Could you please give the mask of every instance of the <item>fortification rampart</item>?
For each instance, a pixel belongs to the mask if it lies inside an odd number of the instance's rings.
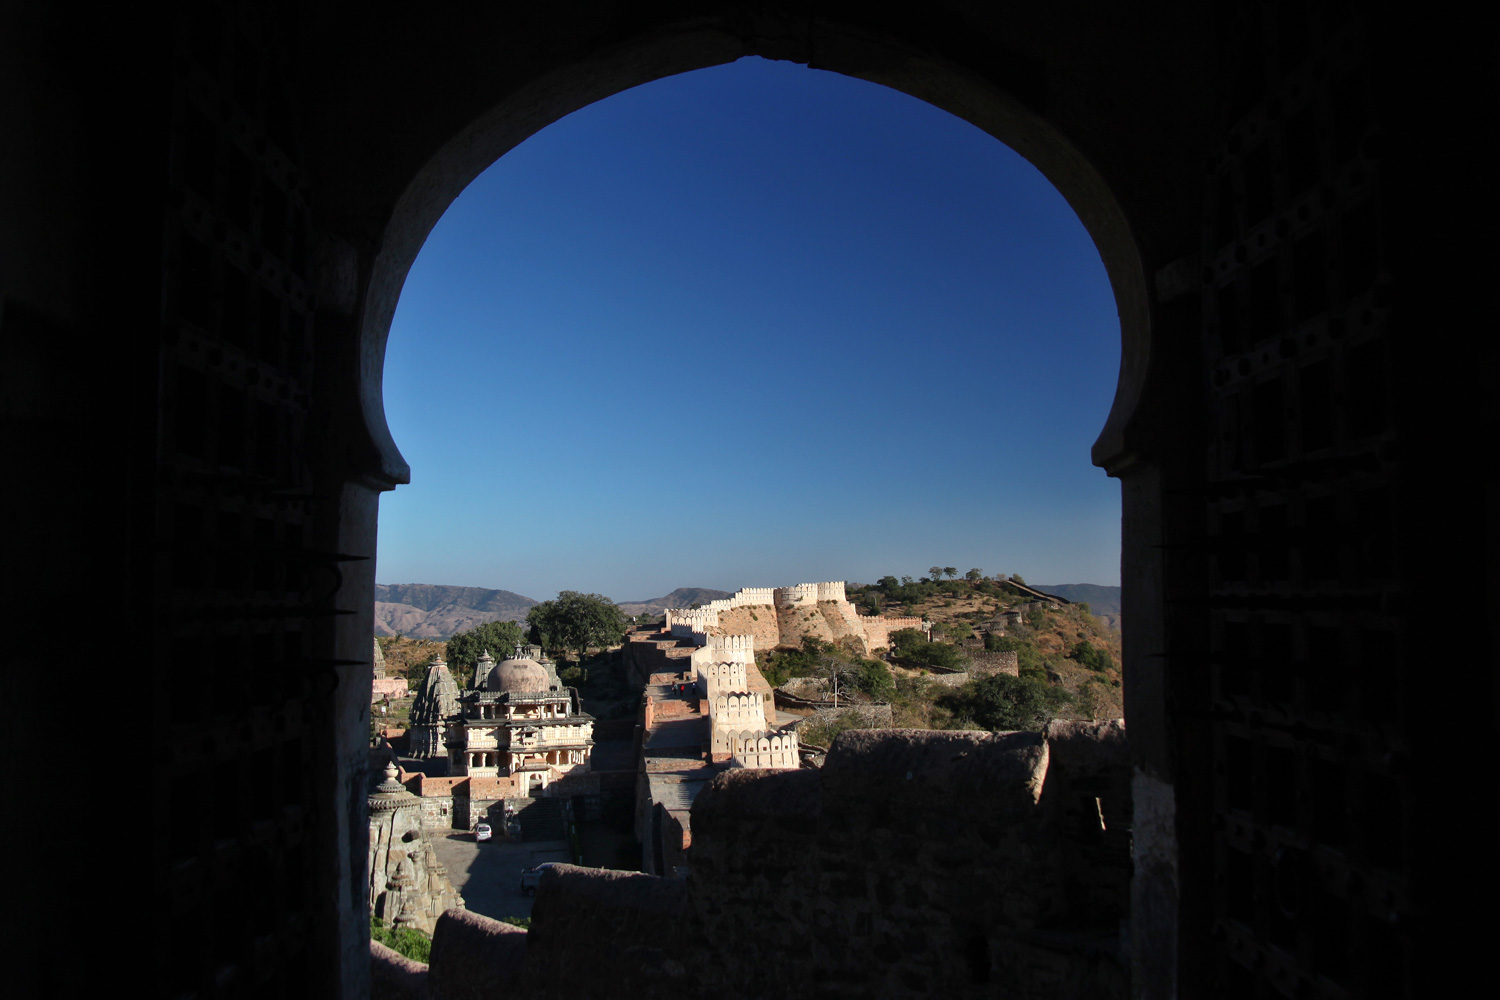
[[[775,606],[779,609],[786,608],[811,606],[816,604],[818,599],[818,583],[804,583],[773,590]]]
[[[703,636],[703,644],[698,648],[694,649],[691,655],[691,670],[697,674],[702,674],[705,668],[716,663],[730,662],[748,664],[754,661],[754,641],[752,636],[732,635]]]
[[[635,684],[645,684],[653,674],[680,674],[692,670],[692,650],[682,645],[674,638],[667,638],[663,632],[629,635],[622,648],[622,657],[628,678]]]
[[[1033,1000],[1124,1000],[1129,994],[1121,950],[1109,936],[1127,914],[1130,868],[1131,767],[1122,723],[1054,723],[1043,733],[853,731],[839,735],[822,769],[725,771],[708,785],[691,807],[691,880],[557,865],[543,873],[527,934],[460,912],[442,916],[435,935],[429,985],[433,1000],[456,998],[466,983],[529,1000],[600,995],[715,1000],[733,996],[1018,997]],[[578,962],[579,941],[590,942],[589,962]]]
[[[890,648],[890,633],[903,629],[912,629],[923,630],[924,622],[920,617],[899,617],[861,616],[859,620],[865,635],[868,649]]]
[[[706,698],[713,699],[729,692],[748,690],[748,668],[746,662],[738,660],[699,664],[697,668],[697,682],[700,693]]]
[[[759,605],[744,605],[719,612],[720,630],[726,633],[751,635],[755,650],[762,651],[773,649],[781,643],[776,610],[769,604]]]
[[[971,662],[969,672],[977,676],[996,674],[1006,674],[1012,676],[1019,676],[1018,654],[1013,651],[991,651],[977,649],[967,652]]]
[[[796,732],[770,731],[743,731],[729,733],[729,752],[733,761],[741,767],[759,769],[795,769],[800,767],[799,742]]]
[[[665,625],[675,637],[687,638],[696,633],[706,634],[719,624],[717,611],[704,608],[675,610],[669,608],[665,614]]]
[[[764,729],[767,725],[766,700],[763,694],[742,689],[718,694],[708,701],[713,729]]]

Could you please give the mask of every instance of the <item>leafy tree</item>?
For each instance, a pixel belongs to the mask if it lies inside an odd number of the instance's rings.
[[[522,643],[523,635],[519,625],[511,621],[491,621],[455,635],[447,641],[445,656],[452,672],[458,677],[460,669],[471,674],[479,657],[486,650],[498,660],[506,658]]]
[[[939,580],[943,572],[943,568],[939,566],[933,566],[929,568],[929,579],[935,582]]]
[[[604,596],[571,591],[561,591],[557,598],[535,605],[528,611],[527,622],[544,647],[577,651],[580,662],[590,647],[607,647],[621,642],[626,632],[627,624],[625,616],[613,602]]]
[[[965,578],[972,584],[977,584],[983,580],[984,575],[981,569],[977,568],[972,568],[965,573]]]
[[[910,651],[927,642],[926,638],[920,630],[909,628],[892,631],[889,636],[892,653],[898,656],[904,656]]]
[[[951,579],[957,575],[957,571],[956,567],[950,567],[952,566],[942,568],[942,573]]]
[[[985,646],[987,650],[1016,652],[1021,677],[1044,681],[1046,677],[1046,663],[1037,645],[1033,642],[1010,637],[1004,637],[991,634],[986,636]]]
[[[1010,580],[1021,585],[1026,585],[1023,577],[1019,574],[1010,574]]]
[[[1072,700],[1066,691],[1052,687],[1043,682],[1001,674],[994,674],[972,681],[941,701],[957,715],[971,719],[980,726],[991,731],[1038,730]]]
[[[888,702],[895,698],[896,688],[894,680],[886,664],[878,660],[864,659],[859,662],[857,675],[853,678],[855,686],[875,701]]]
[[[890,633],[892,654],[899,659],[925,667],[943,669],[957,669],[965,658],[957,647],[942,642],[929,642],[921,632],[915,629],[901,629]]]
[[[1097,672],[1103,672],[1113,665],[1112,659],[1107,651],[1093,645],[1085,640],[1081,640],[1072,649],[1070,656],[1084,666]]]
[[[956,641],[960,641],[970,637],[973,633],[972,625],[966,621],[956,621],[949,624],[947,630],[948,635]]]

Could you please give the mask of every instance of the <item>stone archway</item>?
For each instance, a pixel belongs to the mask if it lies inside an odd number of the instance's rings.
[[[410,179],[387,220],[357,308],[360,437],[367,442],[366,481],[387,488],[407,479],[407,468],[385,423],[380,381],[386,339],[402,283],[429,231],[464,187],[512,147],[551,122],[588,103],[659,77],[724,63],[747,54],[772,55],[777,46],[698,27],[689,30],[661,33],[592,61],[586,72],[560,73],[535,81],[483,112],[448,139]],[[1118,468],[1128,464],[1144,467],[1138,452],[1125,459],[1125,428],[1140,400],[1150,349],[1146,274],[1124,212],[1101,175],[1060,130],[993,82],[914,48],[899,40],[825,25],[816,67],[893,87],[957,115],[1020,152],[1045,174],[1075,209],[1097,245],[1111,281],[1121,319],[1123,343],[1121,373],[1113,408],[1095,450],[1095,462]],[[529,774],[524,795],[544,795],[545,780]],[[371,514],[357,519],[373,526],[374,493],[361,497]],[[779,55],[806,63],[814,62],[793,46]],[[371,539],[361,541],[355,551],[374,549]]]

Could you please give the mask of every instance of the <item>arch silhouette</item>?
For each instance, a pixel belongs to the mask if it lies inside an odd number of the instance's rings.
[[[376,460],[365,476],[384,490],[409,481],[410,471],[385,421],[382,376],[387,337],[404,281],[429,233],[459,194],[502,155],[549,124],[589,104],[656,79],[731,62],[751,54],[786,59],[897,89],[972,123],[1030,161],[1067,200],[1094,241],[1108,274],[1120,318],[1122,343],[1120,373],[1113,405],[1093,449],[1094,463],[1108,468],[1120,461],[1125,429],[1139,400],[1150,352],[1148,294],[1144,268],[1123,209],[1100,174],[1061,131],[994,83],[891,38],[830,24],[823,26],[816,60],[766,50],[758,41],[703,28],[662,35],[617,50],[589,65],[590,72],[557,73],[523,86],[453,134],[409,180],[386,223],[359,309],[359,405],[368,451]]]

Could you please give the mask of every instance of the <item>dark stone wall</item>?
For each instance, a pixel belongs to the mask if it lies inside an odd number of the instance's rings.
[[[1093,458],[1122,481],[1126,707],[1135,772],[1134,987],[1143,995],[1420,994],[1427,970],[1484,954],[1482,922],[1444,923],[1447,889],[1494,878],[1493,797],[1473,795],[1471,762],[1485,759],[1495,738],[1500,489],[1481,447],[1500,427],[1500,347],[1488,336],[1496,209],[1487,143],[1495,116],[1493,17],[1349,3],[1010,4],[941,0],[922,5],[651,0],[554,12],[485,4],[384,19],[332,4],[220,1],[102,12],[80,4],[9,4],[0,11],[0,335],[6,440],[12,445],[4,602],[29,614],[8,662],[14,683],[55,673],[59,639],[83,628],[131,636],[129,671],[152,688],[150,822],[120,834],[122,851],[150,865],[153,920],[118,932],[165,991],[210,996],[304,985],[321,995],[359,997],[368,987],[360,857],[377,496],[409,476],[382,418],[383,337],[407,270],[430,227],[469,181],[513,145],[575,108],[645,81],[758,53],[894,86],[961,116],[1022,152],[1060,188],[1094,238],[1115,289],[1124,346],[1119,394]],[[57,864],[24,866],[20,897],[48,901],[32,924],[47,941],[68,936],[66,902],[89,890],[88,844],[78,826],[55,836]],[[1435,629],[1424,596],[1436,584],[1476,611],[1465,628]],[[90,972],[76,962],[48,972],[59,990],[82,990]],[[16,746],[50,746],[45,725],[22,714]],[[244,681],[266,666],[290,682],[270,697]],[[96,577],[123,582],[124,600],[100,603]],[[208,684],[181,684],[208,663],[218,664]]]
[[[854,731],[840,735],[823,769],[783,772],[731,770],[714,779],[695,801],[687,880],[562,867],[543,877],[527,950],[526,987],[530,995],[568,998],[607,988],[613,995],[636,997],[810,996],[1125,997],[1126,979],[1118,932],[1126,910],[1128,873],[1129,759],[1121,728],[1113,724],[1062,724],[1048,734],[939,733],[912,731]],[[1099,804],[1116,826],[1101,829]],[[579,961],[580,942],[587,942],[588,962]]]

